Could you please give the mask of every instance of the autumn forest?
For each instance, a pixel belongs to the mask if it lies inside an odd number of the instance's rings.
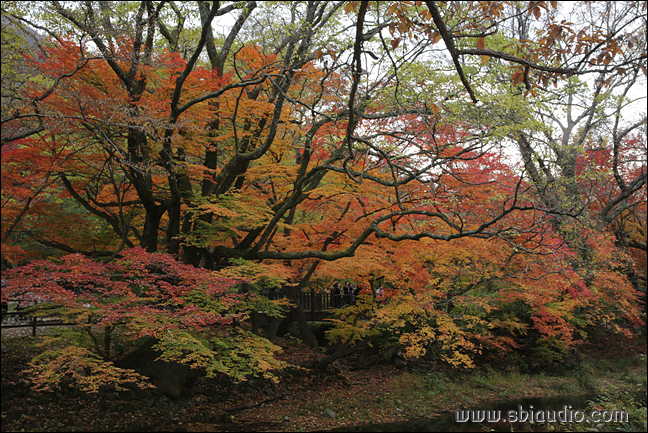
[[[550,368],[572,358],[593,333],[603,332],[619,341],[646,334],[647,253],[646,2],[438,2],[434,1],[182,2],[167,1],[3,2],[2,7],[2,303],[27,302],[37,317],[55,317],[78,325],[30,362],[29,378],[39,393],[70,386],[83,392],[149,386],[144,373],[121,362],[129,354],[150,343],[162,359],[239,382],[258,378],[277,384],[286,365],[278,341],[289,310],[303,345],[316,350],[311,367],[322,374],[347,357],[402,361],[461,371],[500,359],[527,371]],[[328,293],[333,284],[349,281],[361,289],[353,304],[331,312],[324,345],[315,335],[306,313],[295,301],[301,292]]]

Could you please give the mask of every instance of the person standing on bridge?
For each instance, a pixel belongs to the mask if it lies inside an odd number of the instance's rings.
[[[341,293],[340,284],[336,282],[331,288],[331,307],[336,308],[340,307],[340,297]]]
[[[363,289],[359,283],[355,288],[352,293],[352,303],[354,306],[356,302],[359,294],[361,293]]]
[[[344,288],[344,304],[352,304],[352,297],[355,287],[349,282],[351,281],[346,281]]]

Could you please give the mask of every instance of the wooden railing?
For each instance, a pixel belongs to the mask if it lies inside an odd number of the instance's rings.
[[[1,329],[22,328],[32,328],[32,336],[36,336],[36,331],[38,327],[61,326],[72,325],[76,325],[76,323],[63,322],[46,318],[40,318],[33,316],[25,316],[25,313],[21,311],[8,312],[3,310],[1,318]],[[12,316],[18,318],[17,320],[11,321]]]
[[[323,292],[299,292],[295,300],[294,301],[305,311],[325,311],[336,308],[340,308],[346,305],[353,305],[356,300],[356,296],[352,294],[334,294]],[[285,298],[285,294],[280,291],[275,292],[265,293],[262,294],[272,300]]]

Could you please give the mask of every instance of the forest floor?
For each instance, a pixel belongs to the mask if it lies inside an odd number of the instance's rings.
[[[176,401],[161,398],[154,402],[124,400],[111,393],[90,396],[68,393],[39,394],[32,391],[23,370],[37,351],[36,343],[39,337],[18,337],[9,339],[2,335],[2,431],[318,431],[377,423],[383,423],[433,417],[458,409],[476,406],[481,403],[519,398],[581,395],[622,389],[633,391],[646,388],[646,339],[638,339],[620,352],[604,341],[583,348],[580,362],[560,370],[529,375],[497,366],[482,365],[477,370],[465,371],[434,369],[431,365],[395,363],[370,364],[364,359],[352,359],[337,365],[337,375],[319,376],[306,369],[294,368],[285,370],[276,389],[258,383],[254,386],[237,386],[226,399],[196,395]],[[280,340],[284,348],[283,359],[295,365],[302,365],[316,353],[293,340]],[[323,415],[326,408],[336,413],[333,419]],[[620,358],[613,353],[623,353],[626,357]]]

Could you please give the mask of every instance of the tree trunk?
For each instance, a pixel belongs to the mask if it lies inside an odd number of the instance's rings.
[[[259,312],[255,310],[251,310],[250,314],[251,332],[257,335],[261,335],[260,331],[259,330],[259,323],[260,321]]]
[[[142,236],[141,246],[149,252],[156,252],[158,245],[159,227],[161,218],[164,213],[165,209],[160,206],[158,206],[153,210],[146,209],[146,212]]]
[[[283,319],[282,317],[272,317],[271,320],[269,328],[267,334],[267,338],[269,341],[274,343],[280,325]]]
[[[298,324],[302,340],[309,346],[316,349],[320,346],[319,345],[316,337],[308,325],[306,316],[304,312],[298,304],[292,311],[293,312],[293,316],[296,320]]]

